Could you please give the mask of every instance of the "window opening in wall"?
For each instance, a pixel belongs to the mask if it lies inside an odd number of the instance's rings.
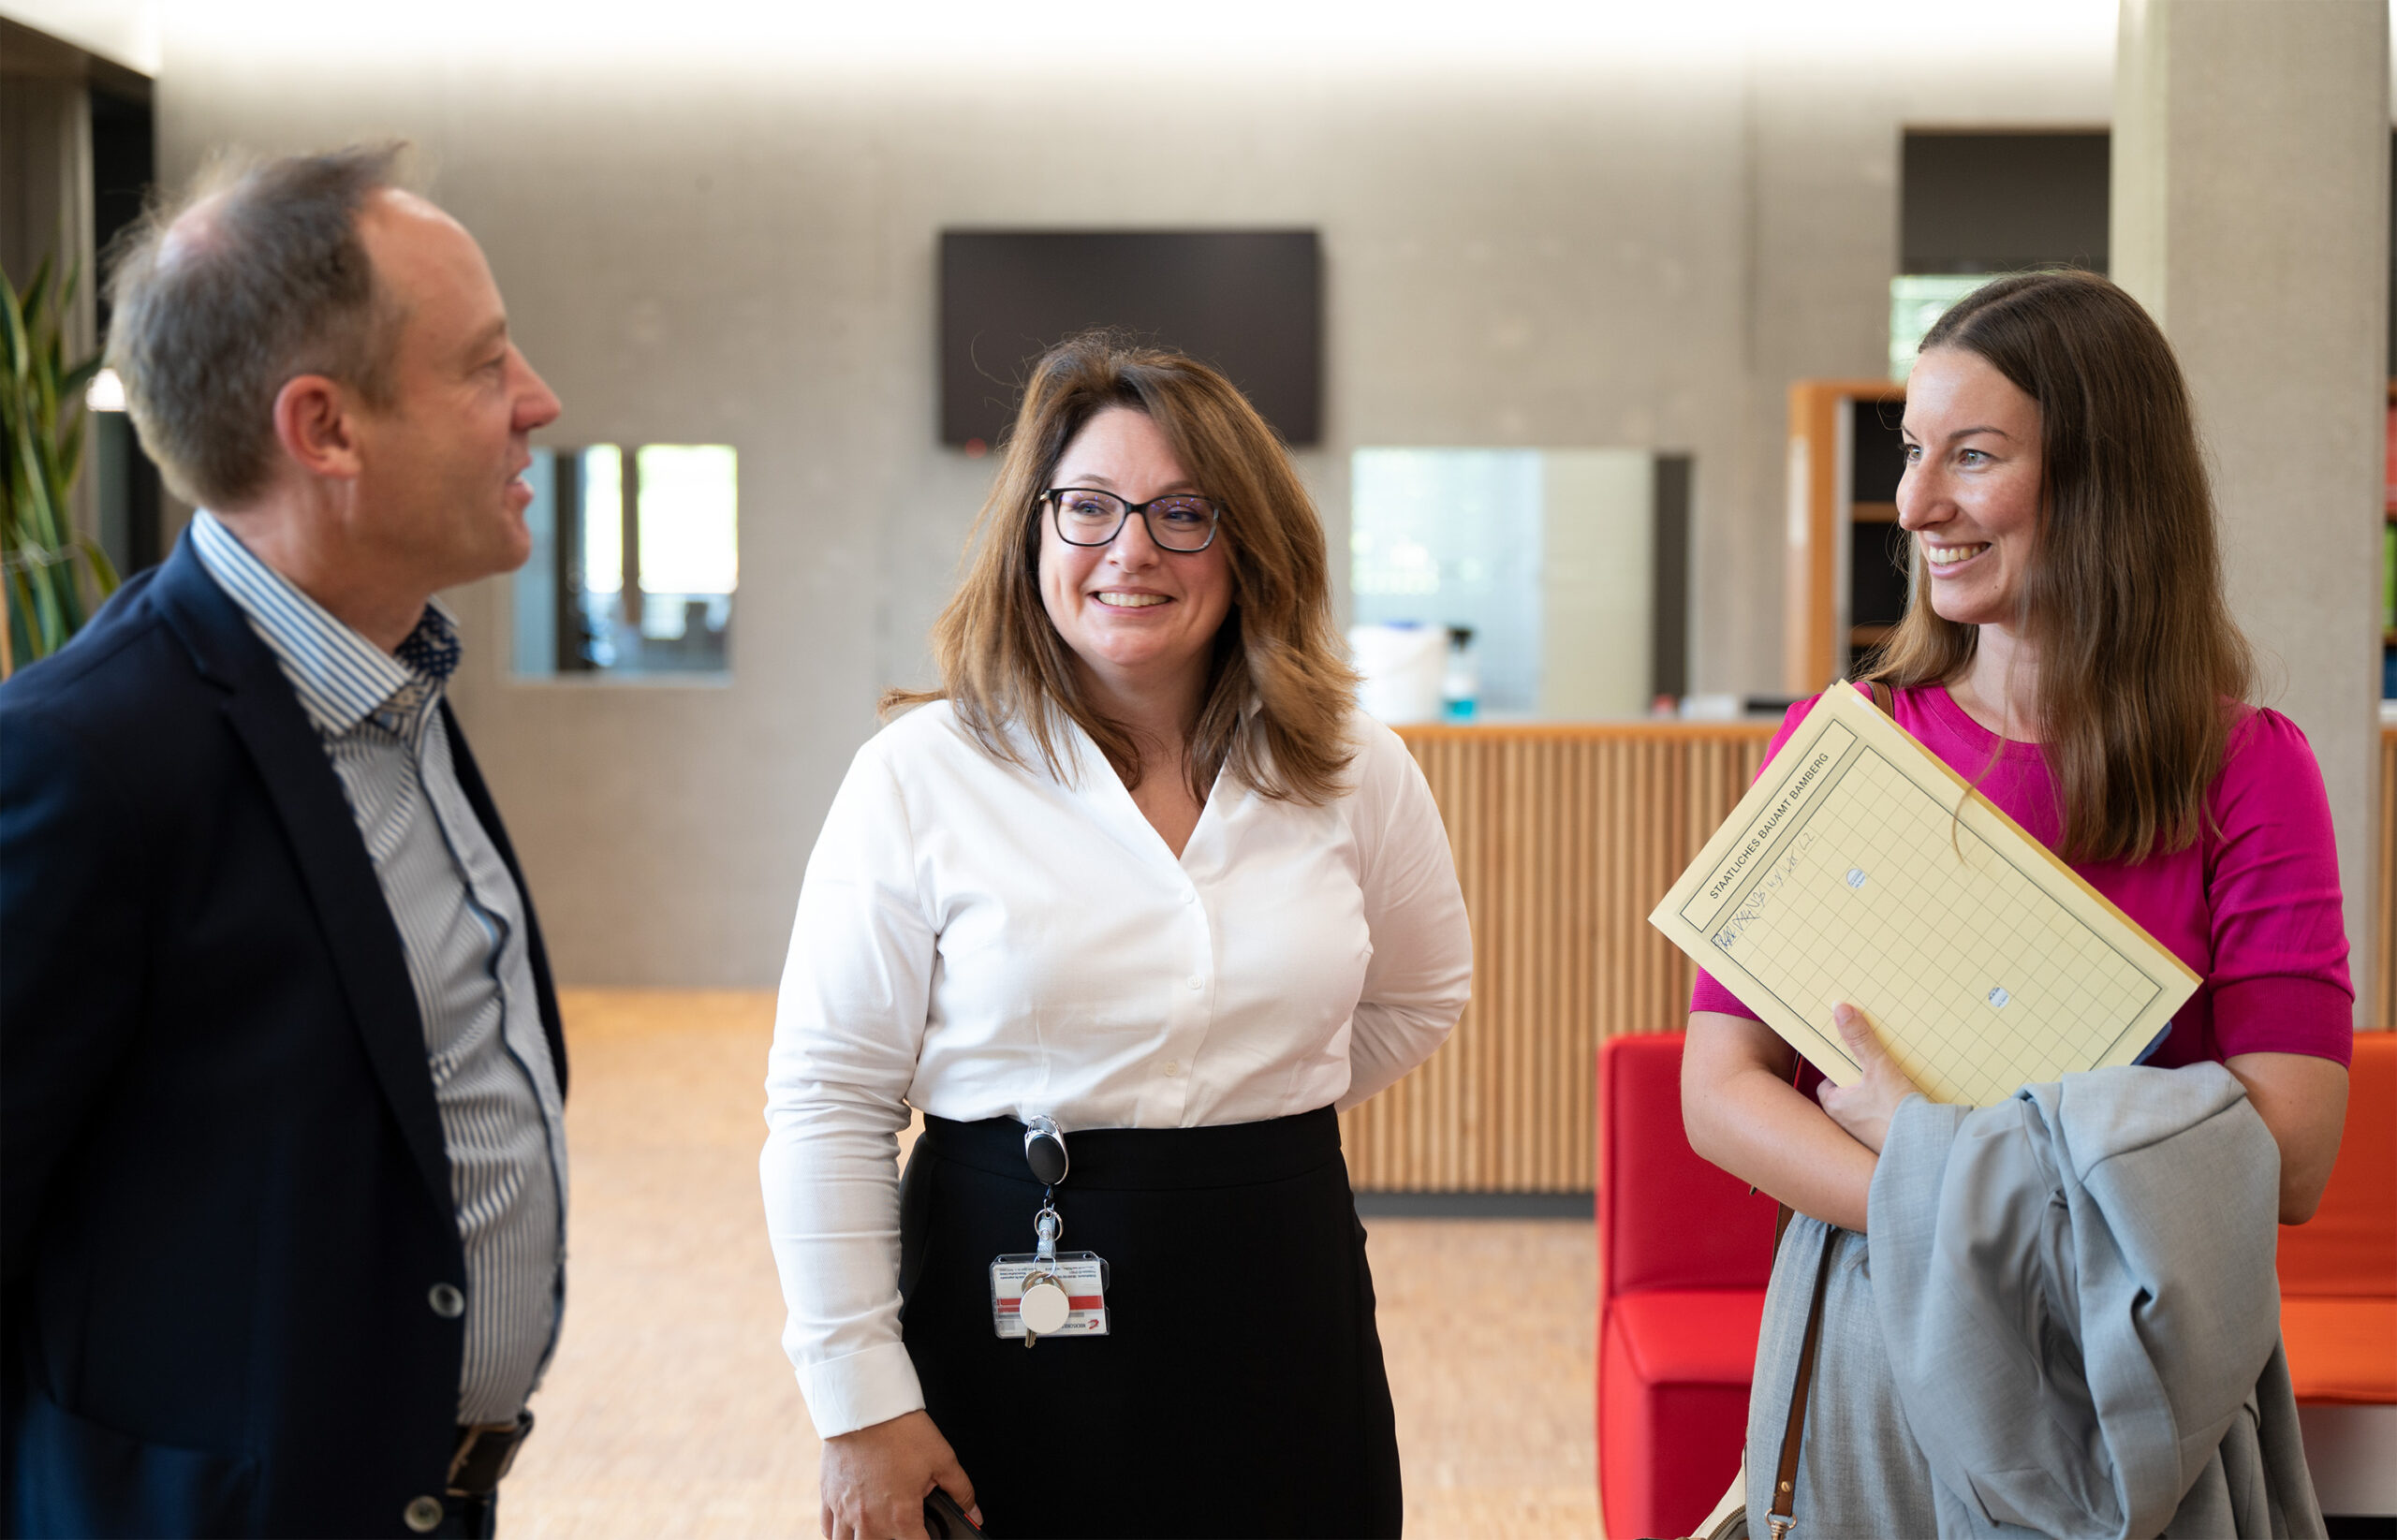
[[[1356,450],[1352,459],[1350,562],[1354,659],[1364,677],[1364,709],[1386,720],[1616,718],[1645,714],[1660,693],[1678,697],[1685,687],[1686,547],[1689,460],[1643,450],[1374,447]]]
[[[728,640],[738,578],[738,462],[734,447],[718,445],[650,445],[632,447],[604,444],[573,448],[537,449],[524,478],[535,493],[525,515],[535,549],[514,581],[514,666],[518,676],[721,674],[728,671]]]
[[[1891,283],[1889,361],[1891,379],[1904,380],[1925,331],[1952,303],[1998,274],[2046,267],[2078,267],[2103,273],[2109,261],[2110,135],[2102,130],[1965,132],[1944,130],[1907,130],[1902,144],[1899,274]]]
[[[1924,335],[1948,309],[1993,278],[1989,273],[1951,274],[1904,274],[1890,280],[1889,359],[1890,378],[1902,383],[1907,378]]]
[[[87,403],[92,411],[88,468],[92,476],[99,539],[121,574],[129,575],[162,560],[162,480],[125,416],[122,386],[110,372],[104,386],[97,380]],[[154,132],[148,81],[92,59],[87,85],[94,252],[107,255],[117,236],[140,217],[154,176]],[[87,271],[100,338],[104,343],[111,315],[106,286]]]

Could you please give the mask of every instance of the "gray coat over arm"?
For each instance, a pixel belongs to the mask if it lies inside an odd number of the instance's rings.
[[[2117,1067],[2027,1088],[1997,1107],[1975,1109],[1909,1098],[1895,1116],[1871,1187],[1868,1239],[1811,1225],[1783,1250],[1760,1355],[1750,1435],[1750,1479],[1772,1467],[1818,1247],[1838,1244],[1796,1517],[1816,1535],[1926,1533],[1931,1517],[1940,1536],[2323,1535],[2279,1335],[2275,1271],[2278,1150],[2238,1080],[2217,1063],[2172,1069]]]

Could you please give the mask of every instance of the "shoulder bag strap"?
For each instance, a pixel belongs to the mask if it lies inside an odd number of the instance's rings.
[[[1804,1424],[1819,1342],[1822,1317],[1833,1248],[1832,1239],[1827,1236],[1815,1280],[1768,1518],[1772,1540],[1781,1540],[1794,1525],[1794,1486],[1801,1452]],[[1894,721],[1894,694],[1890,684],[1875,679],[1865,683],[1875,707]],[[1787,1205],[1781,1205],[1776,1222],[1774,1244],[1775,1253],[1795,1213]]]
[[[1783,1540],[1794,1524],[1794,1485],[1800,1462],[1805,1419],[1817,1352],[1835,1238],[1826,1236],[1813,1289],[1767,1520],[1772,1540]],[[1785,1224],[1791,1211],[1785,1206],[1782,1211]]]

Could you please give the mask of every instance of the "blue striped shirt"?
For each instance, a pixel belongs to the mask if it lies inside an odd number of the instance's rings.
[[[561,1099],[541,1024],[520,892],[459,783],[438,703],[460,653],[455,623],[436,599],[394,655],[381,651],[267,565],[205,509],[194,516],[192,537],[202,563],[276,658],[318,734],[346,794],[401,938],[423,1028],[465,1259],[465,1346],[458,1413],[462,1423],[507,1423],[524,1406],[555,1344],[562,1306],[566,1165]]]

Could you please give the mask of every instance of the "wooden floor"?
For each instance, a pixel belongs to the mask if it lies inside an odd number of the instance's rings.
[[[803,1537],[816,1533],[816,1444],[778,1339],[784,1315],[763,1225],[757,1170],[771,997],[755,994],[569,990],[565,1003],[571,1060],[572,1228],[567,1315],[557,1357],[534,1405],[540,1426],[507,1485],[501,1515],[509,1540]],[[1370,1244],[1404,1469],[1410,1537],[1597,1535],[1592,1424],[1595,1253],[1586,1221],[1373,1220]]]

